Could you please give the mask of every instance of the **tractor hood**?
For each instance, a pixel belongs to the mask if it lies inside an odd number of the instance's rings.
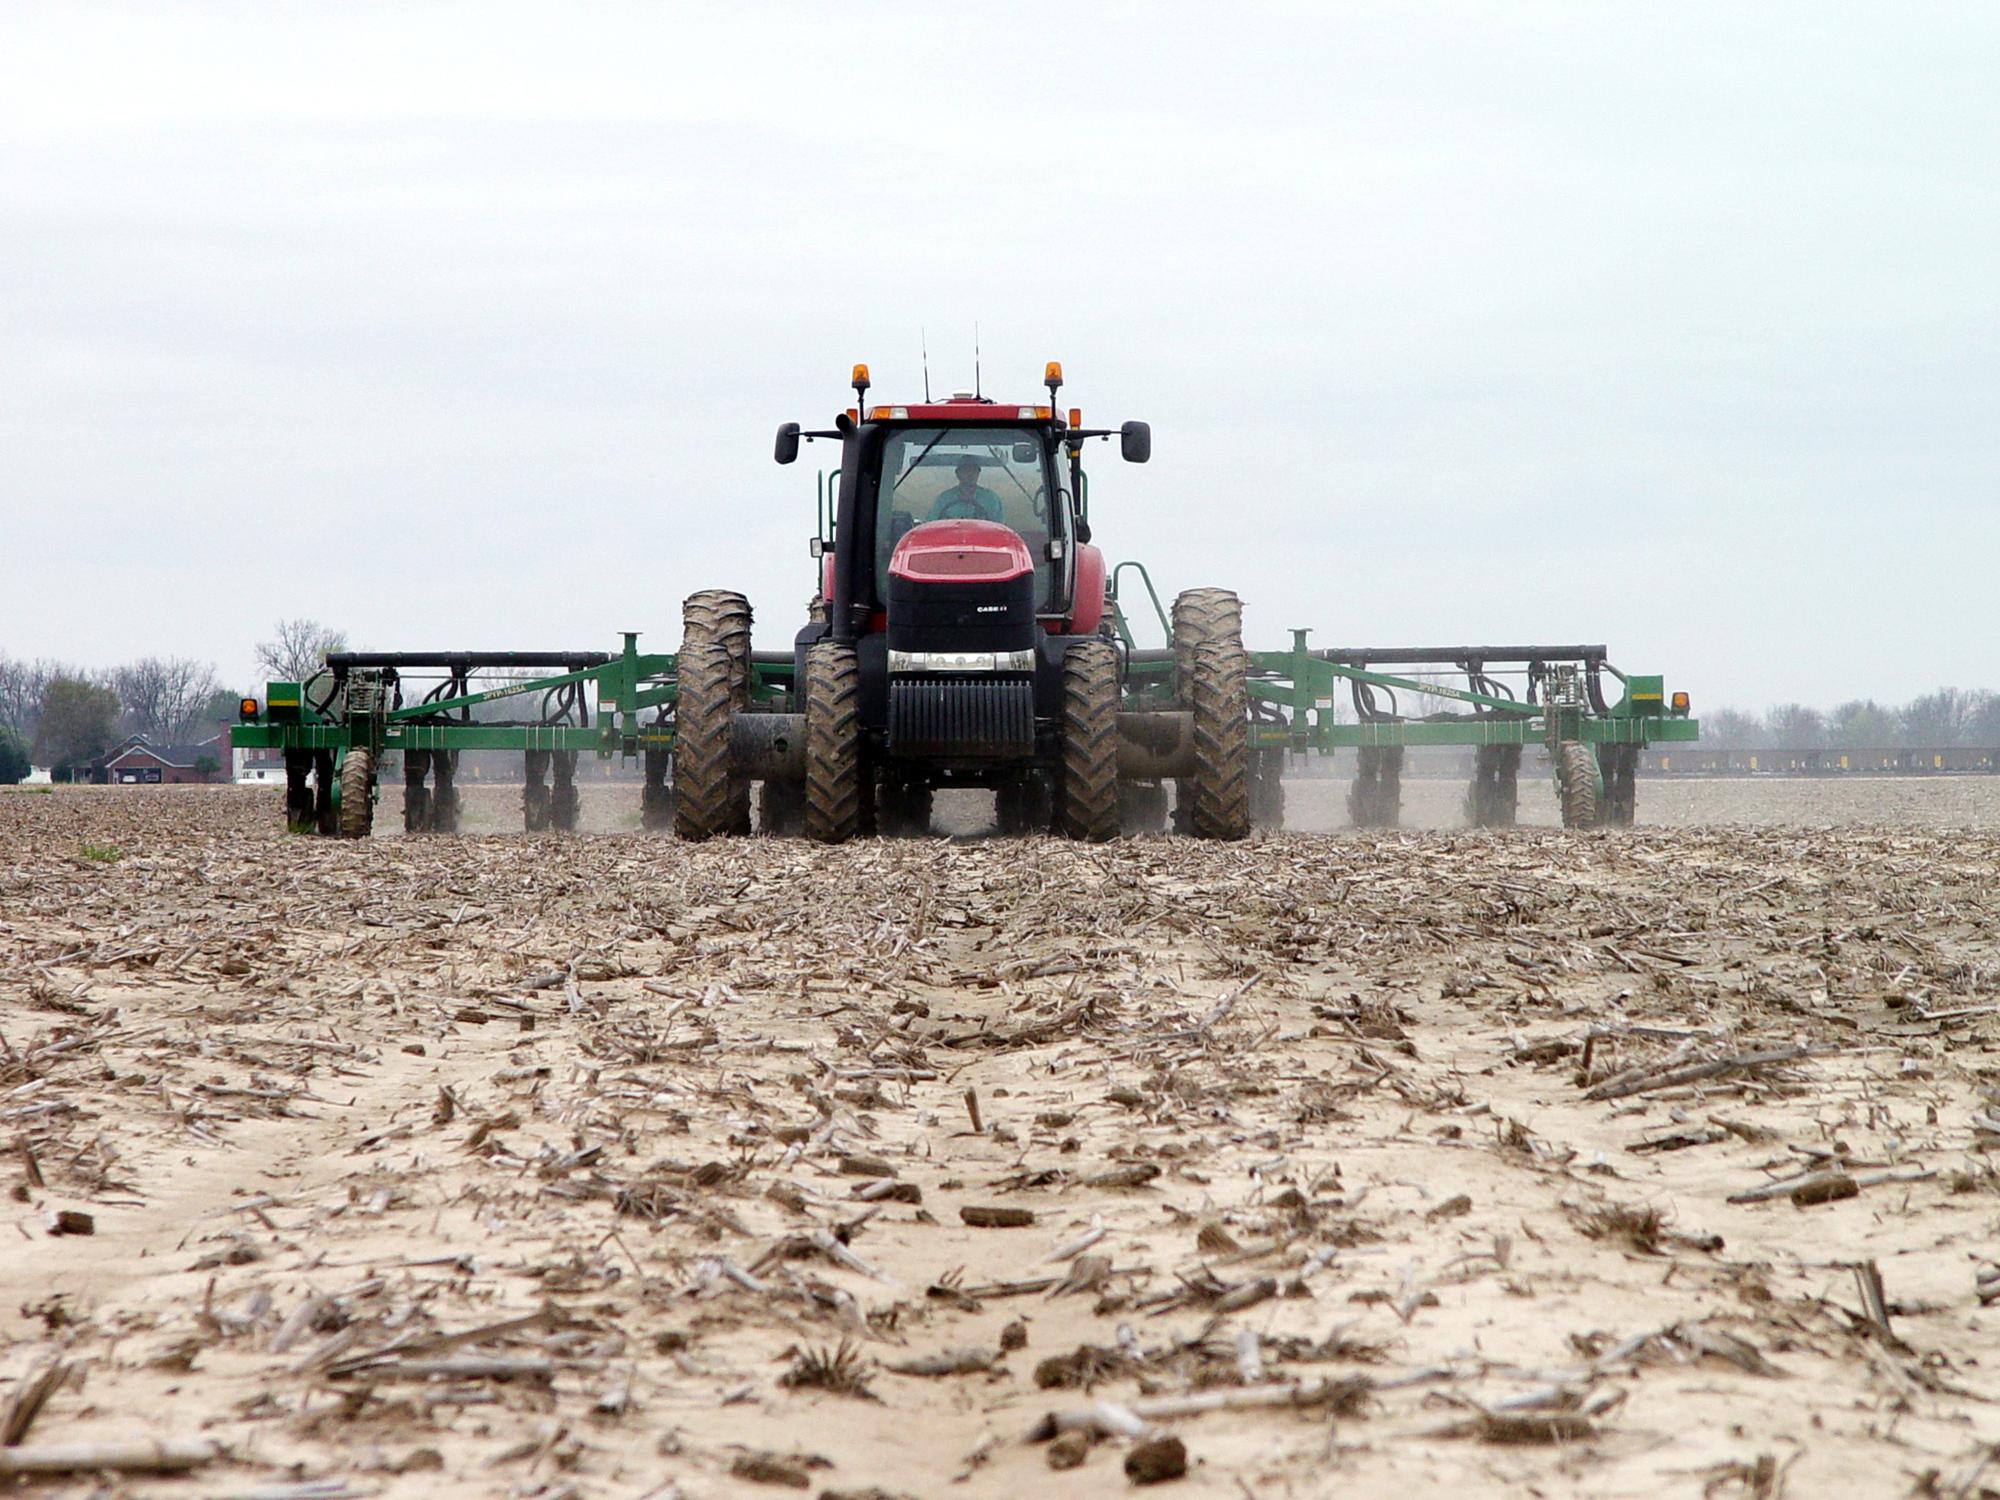
[[[1033,560],[1024,539],[1007,526],[986,520],[942,520],[919,524],[897,542],[888,565],[891,578],[917,583],[998,583],[1033,573]]]

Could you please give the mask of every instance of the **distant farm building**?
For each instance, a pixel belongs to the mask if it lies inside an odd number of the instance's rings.
[[[90,768],[89,780],[102,784],[121,785],[144,784],[199,784],[217,780],[230,762],[231,752],[225,731],[202,742],[185,745],[154,745],[141,735],[131,736]]]

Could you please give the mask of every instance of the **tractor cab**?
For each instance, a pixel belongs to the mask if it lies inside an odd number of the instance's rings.
[[[842,445],[831,536],[814,540],[828,635],[849,640],[895,632],[895,601],[911,602],[913,585],[1006,584],[1016,575],[994,576],[1004,557],[1020,555],[1028,575],[1029,613],[1043,632],[1057,636],[1095,633],[1103,617],[1105,575],[1102,557],[1089,543],[1081,454],[1085,439],[1112,434],[1082,429],[1080,411],[1061,412],[1053,403],[1063,380],[1058,363],[1047,366],[1048,405],[1009,405],[963,390],[938,403],[862,406],[869,384],[866,365],[854,367],[856,402],[829,431],[803,432],[797,423],[779,429],[776,457],[781,464],[795,460],[800,439],[835,439]],[[1126,457],[1137,462],[1149,456],[1150,432],[1136,421],[1118,430]],[[1002,613],[998,598],[984,600],[988,613]]]
[[[775,455],[780,464],[795,461],[802,440],[837,440],[841,455],[830,528],[813,539],[821,581],[810,619],[795,641],[794,668],[806,722],[806,807],[818,805],[831,826],[880,814],[884,826],[925,824],[931,790],[941,786],[989,786],[1001,794],[1002,826],[1046,826],[1069,786],[1069,822],[1100,836],[1116,825],[1116,779],[1110,761],[1122,663],[1105,620],[1107,571],[1090,538],[1080,452],[1088,439],[1113,433],[1082,428],[1080,412],[1055,407],[1062,370],[1049,363],[1046,404],[1009,405],[969,391],[909,405],[869,405],[867,367],[854,367],[855,402],[828,431],[803,432],[797,423],[779,428]],[[1125,458],[1143,462],[1151,445],[1145,423],[1118,428]],[[847,766],[827,786],[861,786],[851,813],[844,793],[816,791],[816,766]],[[1063,756],[1088,752],[1091,775],[1065,773]]]
[[[977,567],[989,567],[1004,552],[1017,542],[1032,573],[1033,614],[1055,620],[1068,614],[1074,559],[1074,513],[1056,457],[1053,423],[1042,418],[1033,426],[995,424],[989,410],[929,419],[892,419],[867,487],[873,491],[874,593],[879,600],[890,597],[892,564],[909,540],[908,558],[924,557],[926,570],[950,565],[940,546],[949,535],[979,549]],[[920,527],[939,528],[919,536]]]

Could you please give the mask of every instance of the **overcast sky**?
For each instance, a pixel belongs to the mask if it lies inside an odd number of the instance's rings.
[[[1155,459],[1141,469],[1093,448],[1096,535],[1112,558],[1143,558],[1164,591],[1211,583],[1243,594],[1253,646],[1309,624],[1319,645],[1597,640],[1711,707],[2000,685],[2000,6],[1907,4],[1101,5],[101,5],[0,3],[0,652],[104,665],[145,653],[196,654],[247,685],[254,643],[280,615],[312,615],[377,648],[615,648],[620,629],[672,650],[682,595],[712,585],[752,595],[761,647],[787,644],[812,590],[813,465],[770,462],[775,425],[830,420],[854,360],[870,362],[881,401],[914,393],[926,328],[934,387],[969,381],[977,322],[988,394],[1032,401],[1043,361],[1059,357],[1087,421],[1152,420]]]

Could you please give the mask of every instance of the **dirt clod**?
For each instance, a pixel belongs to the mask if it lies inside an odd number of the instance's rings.
[[[1141,1442],[1126,1454],[1123,1466],[1125,1474],[1135,1485],[1146,1485],[1182,1478],[1187,1473],[1188,1459],[1186,1446],[1179,1436],[1166,1435]]]

